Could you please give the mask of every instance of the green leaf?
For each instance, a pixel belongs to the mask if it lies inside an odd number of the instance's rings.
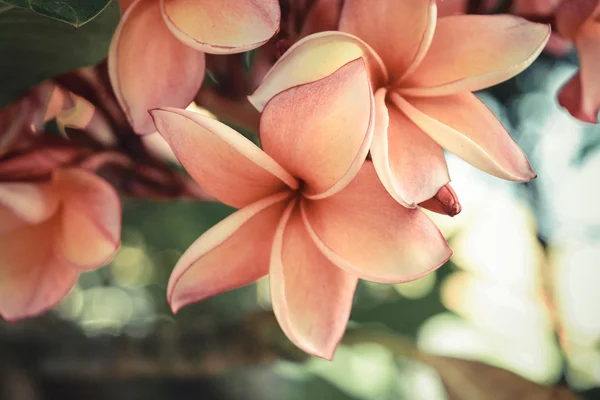
[[[79,27],[90,21],[101,13],[112,0],[2,0],[3,3],[10,4],[18,7],[30,9],[42,15],[62,21],[74,26]]]
[[[36,84],[65,72],[97,64],[106,57],[113,33],[118,23],[120,14],[118,3],[114,1],[96,18],[81,28],[76,29],[56,20],[42,16],[31,10],[13,7],[0,13],[0,108],[22,95]]]

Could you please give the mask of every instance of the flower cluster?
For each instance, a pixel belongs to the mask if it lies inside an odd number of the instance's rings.
[[[120,2],[123,14],[107,55],[107,81],[83,72],[75,81],[86,83],[86,91],[66,78],[39,86],[0,117],[0,315],[9,321],[36,315],[56,304],[74,284],[79,273],[107,264],[119,247],[121,212],[117,191],[95,172],[110,165],[104,176],[126,194],[211,197],[239,210],[203,234],[182,256],[171,275],[167,296],[174,312],[187,305],[269,276],[273,309],[283,331],[300,349],[330,360],[345,331],[358,278],[388,284],[418,279],[443,265],[453,254],[442,234],[421,208],[454,217],[462,208],[451,186],[444,149],[495,177],[524,183],[536,177],[525,155],[494,115],[473,93],[508,80],[526,69],[542,52],[551,38],[552,27],[509,14],[487,15],[465,14],[467,2],[426,0],[301,0],[137,0]],[[595,123],[600,105],[600,3],[596,0],[567,0],[551,2],[515,2],[513,11],[526,17],[541,12],[556,15],[557,33],[574,42],[581,58],[581,72],[564,87],[558,99],[575,117]],[[257,121],[261,147],[217,119],[185,109],[200,94],[207,69],[229,83],[212,94],[213,103],[250,115],[239,120]],[[168,172],[138,135],[160,133],[196,184]],[[45,123],[55,118],[62,135],[57,146],[39,145]],[[241,81],[241,58],[218,58],[255,49],[253,62]],[[228,90],[236,106],[214,100]],[[69,133],[70,128],[84,132],[91,143]],[[138,180],[119,180],[124,169]],[[482,7],[488,10],[498,4],[490,0]]]

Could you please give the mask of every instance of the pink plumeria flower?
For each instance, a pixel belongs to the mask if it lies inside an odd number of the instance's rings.
[[[374,166],[384,186],[396,200],[410,208],[430,198],[450,181],[442,147],[482,170],[501,178],[516,181],[528,181],[536,176],[522,151],[489,109],[470,92],[489,87],[513,77],[530,65],[543,49],[550,33],[549,26],[534,23],[509,15],[484,16],[476,15],[455,15],[437,19],[436,1],[384,0],[373,2],[346,0],[342,12],[339,32],[325,32],[308,36],[294,45],[278,61],[249,100],[260,110],[271,97],[287,88],[325,76],[351,58],[362,56],[366,61],[375,93],[376,124],[371,151]]]
[[[273,309],[282,329],[293,342],[305,351],[316,356],[331,359],[346,327],[358,278],[391,283],[413,280],[435,270],[450,257],[451,251],[438,229],[420,209],[407,209],[394,201],[379,182],[371,162],[365,162],[374,127],[373,96],[363,61],[359,58],[345,65],[329,77],[286,90],[269,101],[261,117],[260,134],[264,151],[226,125],[202,115],[176,109],[160,109],[151,112],[158,130],[168,141],[182,164],[196,181],[217,199],[239,210],[204,233],[184,254],[175,267],[168,286],[168,301],[175,312],[185,305],[249,284],[269,273]]]
[[[238,53],[254,49],[269,40],[279,30],[280,12],[278,0],[137,0],[133,2],[121,1],[121,7],[125,11],[113,38],[108,57],[109,75],[117,98],[135,131],[142,134],[151,133],[155,130],[147,110],[158,107],[175,107],[184,108],[189,105],[202,84],[205,72],[205,53],[220,54]]]
[[[594,123],[599,123],[598,114],[600,110],[600,0],[565,0],[556,11],[556,20],[559,33],[566,38],[573,41],[579,55],[580,65],[580,70],[562,89],[558,98],[560,104],[564,107],[575,117],[585,122]]]
[[[12,321],[37,315],[51,308],[65,296],[74,285],[80,272],[92,270],[102,266],[109,262],[120,245],[121,207],[117,193],[107,182],[90,172],[81,168],[59,167],[75,157],[72,151],[41,150],[24,156],[10,158],[0,163],[0,317]],[[21,180],[14,180],[17,176],[38,175],[42,172],[44,176]]]

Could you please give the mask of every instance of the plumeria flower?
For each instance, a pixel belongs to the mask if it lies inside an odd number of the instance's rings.
[[[92,270],[102,266],[109,262],[120,245],[121,207],[117,193],[108,183],[91,172],[79,167],[60,167],[74,159],[74,151],[53,150],[38,150],[26,155],[8,158],[0,162],[0,317],[12,321],[40,314],[53,306],[63,298],[74,285],[80,272]]]
[[[450,181],[442,147],[482,170],[501,178],[516,181],[527,181],[535,177],[525,155],[489,109],[470,92],[486,88],[509,79],[529,66],[542,50],[550,35],[550,27],[507,15],[484,16],[476,15],[453,15],[437,19],[436,1],[382,0],[375,2],[346,0],[342,11],[339,32],[325,32],[308,36],[291,47],[277,62],[249,100],[260,110],[272,96],[292,86],[322,78],[351,58],[362,56],[367,64],[375,94],[376,124],[371,152],[374,166],[384,186],[397,201],[410,207],[430,198]]]
[[[562,89],[558,98],[560,104],[564,107],[575,117],[585,122],[594,123],[599,123],[598,114],[600,110],[600,0],[566,0],[558,8],[556,12],[556,19],[558,31],[562,36],[573,41],[579,55],[580,65],[580,70]]]
[[[111,43],[108,57],[109,75],[117,98],[135,131],[142,134],[154,133],[154,127],[147,110],[163,106],[184,108],[190,104],[201,85],[205,74],[205,53],[220,54],[238,53],[254,49],[269,40],[279,30],[280,12],[278,0],[138,0],[121,2],[121,8],[125,11]]]
[[[177,109],[158,109],[151,112],[157,128],[169,143],[182,164],[196,181],[217,199],[239,210],[204,233],[184,254],[175,267],[168,286],[168,301],[175,312],[184,306],[232,289],[247,285],[268,274],[274,312],[283,330],[295,344],[310,354],[331,359],[346,327],[358,278],[391,283],[413,280],[435,270],[450,257],[451,251],[441,233],[421,210],[404,208],[390,196],[379,182],[371,162],[365,162],[374,127],[374,108],[372,92],[363,62],[359,57],[324,79],[288,89],[270,100],[261,116],[260,133],[263,150],[224,124],[199,114]]]

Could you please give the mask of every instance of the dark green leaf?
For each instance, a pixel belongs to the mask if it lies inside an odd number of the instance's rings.
[[[79,27],[90,21],[101,13],[107,6],[111,0],[2,0],[3,3],[10,4],[19,7],[30,9],[42,15],[62,21],[77,27]]]
[[[120,11],[117,3],[113,2],[96,18],[81,28],[76,29],[56,20],[44,17],[28,9],[13,8],[0,13],[0,93],[0,108],[23,94],[36,84],[65,72],[96,64],[103,60],[107,54],[111,39],[119,20]]]

